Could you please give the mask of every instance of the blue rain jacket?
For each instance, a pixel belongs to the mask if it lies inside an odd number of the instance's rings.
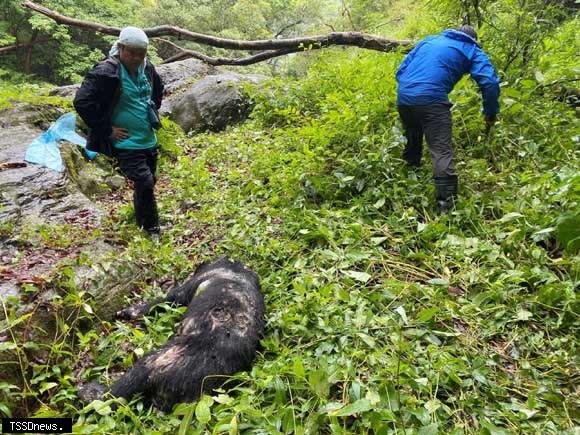
[[[447,102],[449,93],[464,74],[469,73],[479,86],[483,99],[483,113],[491,115],[499,113],[499,81],[494,68],[490,60],[474,39],[462,32],[454,30],[446,30],[439,35],[430,36],[420,41],[416,46],[406,57],[397,70],[396,77],[398,84],[398,105],[424,105]]]

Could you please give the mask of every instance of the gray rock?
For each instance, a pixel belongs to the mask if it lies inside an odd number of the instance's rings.
[[[119,175],[113,175],[105,178],[105,182],[108,187],[113,190],[118,190],[122,188],[125,184],[125,182],[126,182],[124,177]]]
[[[219,131],[230,125],[244,120],[250,112],[250,101],[241,91],[241,83],[248,83],[257,84],[266,78],[254,75],[243,75],[227,72],[205,77],[197,82],[186,92],[175,98],[169,98],[167,115],[187,132],[205,130]]]
[[[98,226],[104,213],[86,196],[96,194],[102,189],[109,189],[106,181],[114,171],[101,155],[96,162],[87,162],[76,145],[64,142],[59,145],[66,170],[62,173],[24,162],[24,156],[28,146],[43,130],[35,126],[40,114],[43,122],[49,124],[61,114],[61,110],[53,111],[27,105],[19,105],[0,111],[0,229],[0,269],[3,273],[0,282],[0,304],[8,310],[16,310],[21,315],[31,315],[26,321],[9,327],[4,318],[4,310],[0,310],[0,331],[8,331],[26,341],[50,345],[55,336],[63,333],[58,318],[69,318],[68,307],[62,303],[52,304],[53,297],[62,300],[62,295],[57,295],[58,287],[39,285],[33,296],[21,293],[21,279],[50,280],[54,270],[66,257],[51,249],[35,245],[36,236],[41,240],[36,231],[38,224],[57,227],[62,224]],[[79,258],[89,258],[89,265],[73,266],[73,274],[78,288],[94,298],[98,317],[109,320],[123,307],[125,298],[131,290],[131,278],[137,274],[132,265],[119,260],[114,248],[99,237],[83,242],[73,250]],[[0,355],[0,381],[21,386],[23,376],[26,372],[21,369],[21,358],[17,350],[8,346]],[[43,350],[30,348],[29,355],[40,361],[44,360]],[[28,253],[39,258],[36,262],[22,262]],[[9,335],[0,334],[0,342],[12,340]],[[26,229],[28,236],[21,236]]]
[[[40,106],[29,104],[18,103],[18,104],[9,106],[0,110],[0,128],[5,128],[15,126],[25,125],[29,127],[36,127],[44,129],[47,129],[51,122],[52,122],[65,113],[65,111],[62,107],[50,106]]]
[[[74,85],[70,85],[58,87],[50,91],[49,94],[51,96],[57,96],[59,97],[73,99],[77,91],[80,87],[80,84],[72,84]]]
[[[173,94],[178,91],[189,87],[200,78],[210,75],[218,74],[220,72],[217,68],[195,59],[186,59],[186,60],[174,62],[167,64],[156,66],[156,69],[162,80],[165,88],[165,95],[168,96]]]
[[[109,174],[113,171],[110,161],[102,156],[98,156],[91,163],[87,163],[80,149],[77,145],[66,142],[61,142],[60,146],[61,152],[67,171],[68,178],[76,185],[81,192],[89,198],[93,198],[99,195],[105,194],[111,190],[107,181]]]

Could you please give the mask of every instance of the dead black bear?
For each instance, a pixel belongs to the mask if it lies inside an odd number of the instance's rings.
[[[152,307],[164,301],[189,306],[176,332],[166,344],[137,361],[134,366],[109,388],[96,383],[87,384],[79,389],[79,397],[85,403],[102,398],[108,391],[113,396],[128,399],[140,392],[146,401],[163,410],[170,410],[175,403],[196,401],[204,391],[209,391],[220,386],[228,375],[241,371],[249,370],[257,349],[264,325],[264,303],[257,275],[244,267],[242,263],[221,258],[216,261],[199,266],[190,280],[170,290],[166,298],[156,300],[148,304],[132,306],[122,311],[120,315],[125,318],[135,318],[147,314]]]

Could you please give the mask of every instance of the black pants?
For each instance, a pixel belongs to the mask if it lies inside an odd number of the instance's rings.
[[[133,200],[137,225],[147,230],[152,230],[159,227],[158,211],[154,194],[154,188],[156,181],[157,152],[157,147],[140,150],[115,149],[115,155],[121,169],[128,178],[134,182],[134,191]]]
[[[423,137],[424,135],[430,150],[434,177],[447,177],[456,175],[454,164],[454,153],[452,145],[452,136],[451,103],[446,102],[429,105],[397,106],[407,139],[407,144],[403,153],[403,157],[409,165],[417,166],[421,163]]]

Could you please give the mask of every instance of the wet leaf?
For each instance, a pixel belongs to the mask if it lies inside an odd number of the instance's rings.
[[[366,399],[360,399],[355,402],[351,404],[345,406],[337,410],[329,412],[329,416],[339,416],[337,417],[349,416],[366,412],[372,409],[373,407],[370,401]]]

